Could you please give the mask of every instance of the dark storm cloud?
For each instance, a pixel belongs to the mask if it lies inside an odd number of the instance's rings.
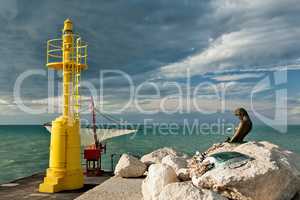
[[[299,58],[299,52],[300,39],[299,41],[300,27],[299,16],[300,6],[298,0],[281,0],[277,1],[269,0],[264,1],[258,0],[254,0],[250,1],[242,0],[233,1],[229,0],[216,0],[210,2],[213,11],[210,15],[214,23],[214,27],[212,27],[211,42],[206,48],[188,58],[166,66],[162,68],[161,72],[167,76],[178,77],[182,75],[186,68],[190,68],[192,75],[205,73],[214,71],[235,70],[237,71],[245,69],[249,70],[266,69],[271,69],[281,64],[281,66],[288,63],[297,63]],[[291,67],[299,69],[299,65]]]
[[[42,69],[47,70],[45,66],[46,43],[47,39],[60,37],[63,21],[69,17],[73,20],[76,31],[89,43],[89,69],[83,73],[83,80],[92,82],[99,90],[99,71],[106,69],[117,69],[132,75],[135,85],[147,80],[162,84],[167,80],[182,82],[179,78],[186,74],[186,69],[190,67],[191,75],[197,76],[209,73],[213,74],[210,78],[217,81],[238,81],[263,66],[264,70],[272,69],[284,63],[299,64],[300,30],[300,5],[297,0],[238,0],[234,1],[230,0],[92,0],[88,1],[72,0],[46,0],[42,1],[34,0],[2,0],[0,4],[0,24],[1,28],[0,37],[0,94],[2,99],[7,96],[12,97],[14,83],[19,75],[29,69]],[[26,97],[32,99],[41,98],[47,98],[47,81],[45,76],[34,76],[26,80],[21,93]],[[121,98],[127,95],[128,85],[116,77],[112,77],[106,81],[108,101],[112,99]],[[233,70],[236,74],[232,76],[222,74],[222,71]],[[168,88],[162,94],[169,94],[173,91]],[[245,68],[248,74],[240,75]],[[83,87],[82,94],[88,95]],[[55,76],[57,84],[59,76]],[[150,93],[154,91],[144,89]]]
[[[8,74],[2,80],[12,85],[18,75],[27,69],[43,69],[45,58],[45,40],[59,36],[64,18],[70,17],[74,21],[76,30],[89,42],[89,70],[82,76],[87,79],[99,77],[99,69],[119,69],[131,74],[141,74],[161,68],[164,75],[181,73],[188,66],[197,73],[204,73],[220,69],[238,69],[255,65],[266,65],[298,58],[299,34],[299,5],[296,0],[264,1],[247,1],[243,0],[233,1],[170,0],[150,1],[130,0],[126,1],[122,0],[106,1],[108,0],[82,2],[78,0],[74,1],[61,1],[57,0],[47,1],[39,1],[35,0],[23,1],[2,1],[0,12],[0,24],[3,28],[0,34],[1,45],[0,50],[2,57],[0,64],[1,74]]]
[[[84,74],[84,78],[98,78],[100,69],[119,69],[131,74],[139,74],[153,70],[169,63],[175,62],[207,46],[210,32],[208,29],[203,29],[203,24],[209,25],[207,20],[200,20],[206,18],[210,10],[210,6],[203,1],[164,0],[160,1],[116,0],[111,1],[101,0],[84,2],[79,0],[73,1],[61,1],[57,0],[45,1],[32,0],[26,1],[1,1],[0,18],[0,24],[2,28],[0,35],[0,52],[2,56],[0,64],[0,74],[6,74],[1,80],[9,85],[7,90],[4,86],[0,89],[11,91],[12,86],[18,75],[28,69],[44,69],[45,59],[45,43],[48,38],[59,37],[64,19],[70,17],[74,22],[76,29],[89,44],[89,70]],[[32,86],[36,85],[33,79]]]

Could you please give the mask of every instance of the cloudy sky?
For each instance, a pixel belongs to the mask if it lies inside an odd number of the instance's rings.
[[[48,72],[45,66],[46,44],[47,39],[60,37],[63,22],[67,17],[73,20],[75,29],[89,45],[88,70],[82,73],[82,83],[83,109],[87,109],[88,100],[92,92],[96,99],[97,106],[100,110],[133,122],[139,122],[144,118],[151,118],[157,121],[181,121],[186,118],[213,121],[219,117],[229,120],[233,119],[232,110],[237,107],[245,107],[257,122],[270,123],[284,123],[297,124],[300,119],[300,90],[298,81],[300,76],[300,5],[298,0],[132,0],[92,0],[88,1],[54,0],[41,1],[35,0],[1,0],[0,5],[0,52],[1,56],[0,65],[0,123],[44,123],[58,115],[60,109],[48,110],[49,103],[58,104],[60,94],[58,85],[61,78],[61,74]],[[16,97],[17,92],[27,109],[21,108]],[[49,94],[49,85],[54,84],[54,93]],[[36,114],[27,112],[31,109],[37,111]],[[54,77],[54,81],[48,81],[48,77]],[[20,91],[15,92],[19,85]],[[130,89],[130,83],[135,87]]]

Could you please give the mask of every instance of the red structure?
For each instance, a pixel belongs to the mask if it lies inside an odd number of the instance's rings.
[[[89,146],[84,149],[84,158],[86,161],[86,175],[89,176],[99,176],[101,175],[103,171],[101,168],[101,155],[106,153],[106,145],[104,145],[98,140],[96,132],[97,127],[96,126],[96,119],[94,106],[94,102],[92,96],[91,98],[91,107],[92,113],[93,131],[94,139],[95,143]]]
[[[89,176],[100,176],[102,173],[103,172],[101,168],[101,156],[106,150],[106,145],[102,145],[101,142],[96,148],[96,145],[92,145],[84,150],[84,158],[86,161],[86,175]]]

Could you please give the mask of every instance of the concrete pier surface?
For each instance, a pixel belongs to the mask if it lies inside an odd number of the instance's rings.
[[[112,177],[99,186],[97,186],[78,197],[76,200],[141,200],[142,198],[141,186],[144,179],[142,178],[126,178],[126,179],[119,177]]]
[[[101,184],[107,180],[111,177],[111,173],[105,173],[100,177],[85,177],[85,184],[83,188],[78,190],[70,191],[66,191],[52,194],[40,193],[38,191],[38,186],[42,181],[44,177],[44,173],[39,173],[31,176],[25,177],[8,183],[0,184],[0,200],[22,200],[26,199],[31,200],[72,200],[76,198],[91,189]]]

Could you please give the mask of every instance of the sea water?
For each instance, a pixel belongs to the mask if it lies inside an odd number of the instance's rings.
[[[0,127],[0,183],[6,182],[36,173],[44,171],[48,166],[49,149],[50,135],[46,129],[42,126],[36,125],[6,125]],[[224,141],[228,134],[205,133],[201,133],[190,131],[187,132],[184,128],[170,131],[160,131],[155,127],[148,127],[146,128],[140,127],[136,133],[115,138],[105,141],[107,149],[102,161],[104,169],[111,170],[111,155],[114,155],[113,167],[122,153],[130,153],[136,156],[141,156],[144,154],[165,146],[174,148],[179,151],[192,155],[197,151],[204,151],[214,143],[220,142]],[[251,133],[246,140],[262,140],[271,142],[277,144],[286,149],[296,152],[300,154],[300,126],[289,125],[287,133],[281,133],[273,129],[266,126],[255,126]]]

